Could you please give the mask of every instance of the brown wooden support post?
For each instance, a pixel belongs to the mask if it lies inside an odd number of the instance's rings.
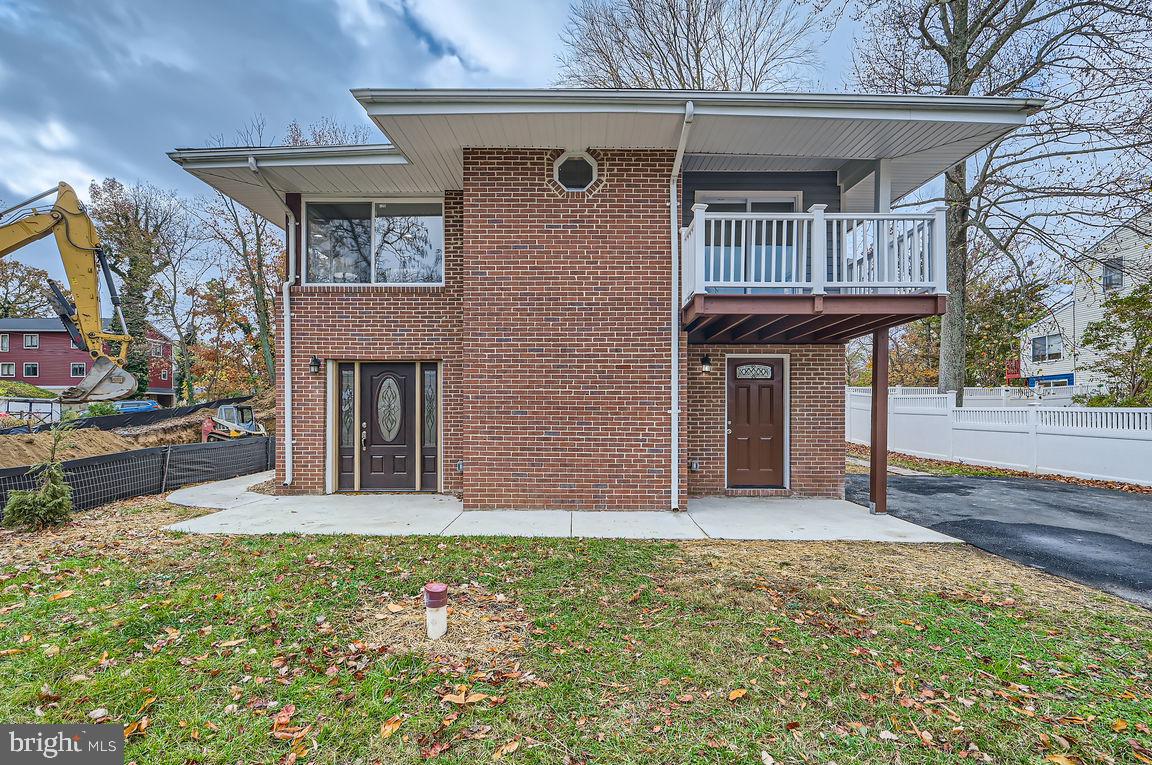
[[[889,372],[889,331],[887,327],[873,332],[871,404],[870,472],[869,512],[881,514],[887,512],[888,440]]]

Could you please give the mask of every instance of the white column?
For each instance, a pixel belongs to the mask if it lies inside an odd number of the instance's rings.
[[[946,209],[943,205],[933,209],[934,218],[933,223],[932,252],[933,264],[932,262],[933,278],[937,294],[948,294],[946,250],[947,246],[946,227]]]
[[[705,213],[708,205],[701,203],[697,203],[692,206],[693,216],[693,251],[695,275],[694,287],[697,292],[702,293],[706,292],[705,285],[705,276],[706,272],[705,265],[706,256],[705,247]]]
[[[875,163],[875,168],[873,173],[874,185],[874,211],[878,213],[891,213],[892,190],[891,175],[891,159],[877,159]]]
[[[812,216],[811,243],[810,250],[812,295],[825,295],[825,286],[827,278],[827,227],[825,212],[827,205],[823,204],[816,204],[809,207],[809,212]]]

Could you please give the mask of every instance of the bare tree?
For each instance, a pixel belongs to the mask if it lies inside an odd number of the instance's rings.
[[[156,276],[152,300],[153,309],[161,326],[173,338],[176,352],[176,375],[173,381],[177,401],[187,403],[193,399],[195,391],[193,371],[195,345],[198,335],[200,312],[200,301],[197,288],[214,268],[214,262],[203,253],[203,233],[193,233],[193,223],[190,218],[187,222],[190,232],[183,240],[183,245],[171,253]]]
[[[370,125],[349,125],[340,123],[329,117],[324,117],[303,127],[295,119],[287,125],[284,145],[292,146],[357,145],[370,143],[378,133]]]
[[[949,310],[941,325],[940,388],[963,391],[967,339],[965,333],[969,271],[974,251],[998,253],[1023,286],[1031,265],[1046,259],[1077,268],[1075,257],[1103,235],[1121,225],[1138,226],[1135,215],[1147,202],[1149,160],[1152,156],[1152,13],[1146,0],[872,0],[858,10],[864,31],[855,56],[855,81],[873,92],[1028,97],[1045,101],[1028,125],[945,173],[942,197],[948,208],[947,250]]]
[[[813,41],[822,23],[807,3],[796,0],[577,0],[571,7],[568,27],[560,36],[566,49],[558,58],[561,72],[557,84],[572,87],[613,88],[650,88],[749,91],[797,89],[806,74],[814,72],[817,61]]]

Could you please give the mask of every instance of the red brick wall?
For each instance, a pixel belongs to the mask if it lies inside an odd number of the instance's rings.
[[[776,346],[692,345],[687,364],[687,394],[684,406],[687,460],[700,460],[700,471],[688,473],[688,489],[691,495],[725,494],[725,374],[727,354],[789,354],[790,443],[791,461],[790,488],[793,495],[842,498],[844,493],[844,426],[845,366],[843,345],[780,345]],[[700,370],[699,357],[705,354],[710,355],[713,372],[705,373]]]
[[[670,422],[668,394],[671,269],[668,227],[668,179],[674,157],[670,151],[606,151],[596,154],[602,181],[591,194],[564,193],[551,186],[553,151],[466,149],[464,157],[465,284],[464,361],[471,375],[464,399],[470,416],[465,439],[464,499],[467,508],[665,509],[669,506]]]
[[[461,421],[465,417],[459,392],[465,374],[461,365],[460,343],[462,267],[462,192],[447,191],[444,200],[445,252],[444,257],[445,287],[384,288],[365,286],[300,286],[292,289],[293,412],[294,488],[307,492],[323,492],[325,483],[326,373],[310,374],[308,365],[312,356],[343,361],[441,361],[442,411],[444,490],[459,493],[461,486],[453,464],[460,458]],[[277,358],[282,360],[282,314],[278,296],[276,309],[277,331]],[[284,459],[277,459],[277,479],[284,481]],[[277,420],[283,421],[282,396],[277,395]],[[282,365],[278,364],[277,392],[282,391]]]

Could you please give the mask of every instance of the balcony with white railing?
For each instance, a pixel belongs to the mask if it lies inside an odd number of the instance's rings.
[[[696,204],[691,222],[681,230],[681,245],[684,304],[697,293],[782,295],[795,294],[946,294],[943,207],[931,213],[825,213],[825,205],[815,205],[806,213],[709,213],[705,204]]]
[[[709,212],[706,204],[696,204],[691,221],[680,231],[682,301],[685,325],[693,342],[834,342],[943,311],[946,288],[944,208],[928,213],[826,213],[824,205],[815,205],[806,213],[751,213]],[[796,323],[771,318],[799,314],[811,315],[804,333]],[[774,321],[775,335],[764,333]]]

